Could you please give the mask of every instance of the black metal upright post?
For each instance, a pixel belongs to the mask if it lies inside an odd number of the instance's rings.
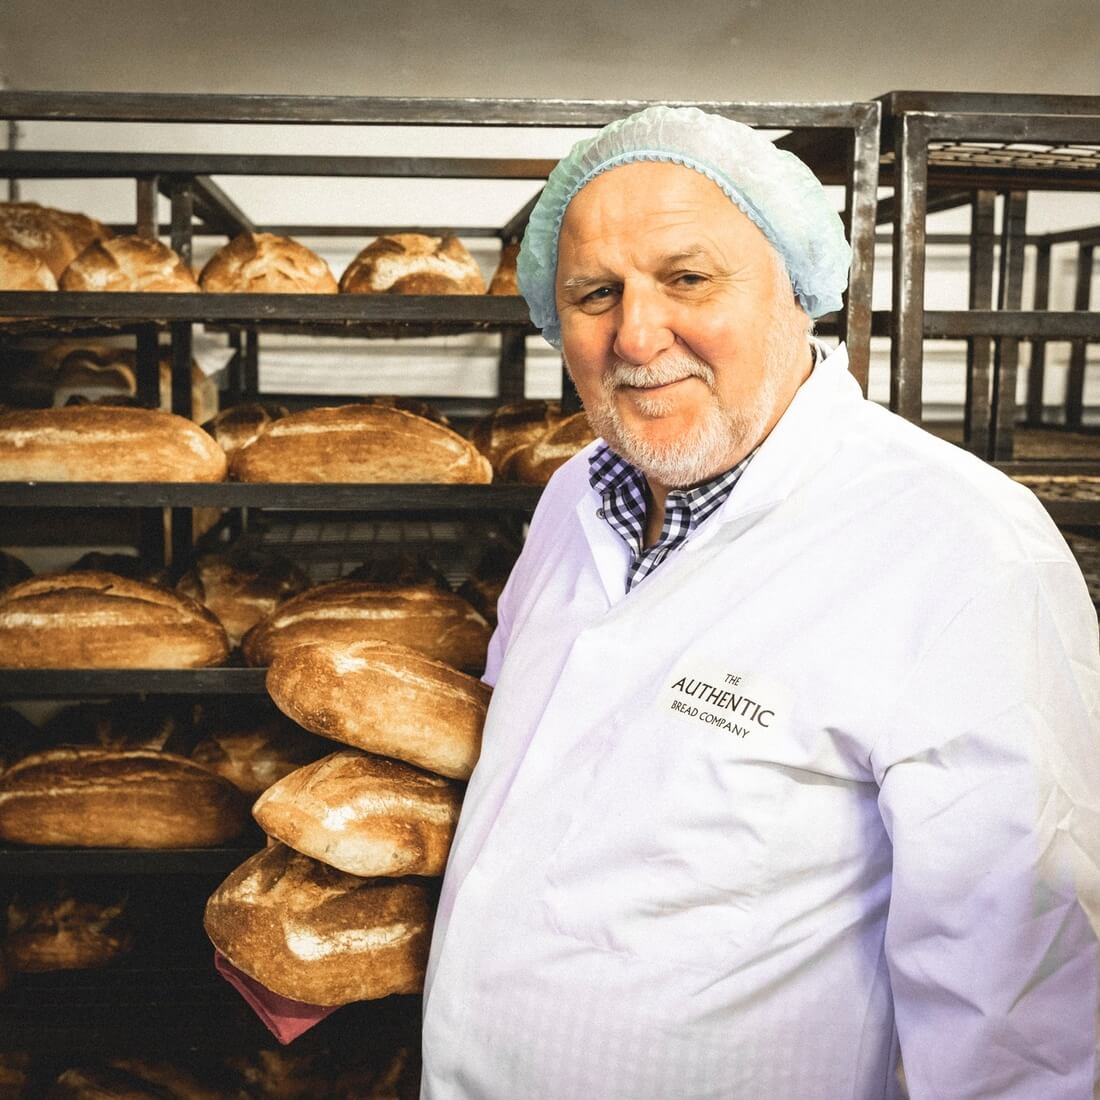
[[[891,378],[890,409],[919,425],[923,419],[922,400],[925,246],[925,227],[927,208],[927,177],[928,131],[925,119],[919,115],[905,113],[895,120],[895,182],[893,244],[893,304],[891,320]]]
[[[995,346],[994,361],[991,437],[989,457],[995,461],[1009,461],[1013,454],[1013,436],[1017,405],[1017,384],[1020,340],[1014,337],[1002,337]],[[1026,229],[1027,191],[1011,191],[1005,196],[1002,223],[998,297],[998,310],[1019,311],[1021,307]]]
[[[873,280],[881,115],[881,104],[867,104],[867,110],[849,138],[849,170],[846,176],[844,223],[853,252],[851,272],[840,324],[841,335],[847,346],[850,370],[866,395],[869,383]]]
[[[975,336],[967,339],[967,367],[964,412],[964,440],[968,449],[984,458],[988,455],[991,422],[990,383],[992,340],[987,336]],[[972,204],[969,268],[969,309],[988,310],[993,307],[994,277],[994,250],[995,192],[982,190],[975,193]]]
[[[1041,427],[1043,420],[1043,395],[1045,384],[1046,339],[1036,336],[1031,341],[1031,351],[1028,371],[1025,422],[1029,427]],[[1034,311],[1046,311],[1049,306],[1049,292],[1051,261],[1051,242],[1041,239],[1037,246],[1033,306]]]
[[[1078,428],[1082,425],[1087,343],[1083,340],[1072,340],[1066,386],[1066,427]],[[1090,292],[1094,253],[1094,245],[1081,242],[1078,248],[1074,304],[1075,311],[1088,311],[1090,307]]]

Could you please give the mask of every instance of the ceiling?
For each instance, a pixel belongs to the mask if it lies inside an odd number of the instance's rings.
[[[406,0],[400,3],[266,0],[191,0],[187,4],[162,0],[0,0],[0,75],[10,88],[28,89],[378,95],[825,101],[866,98],[897,88],[1100,94],[1100,23],[1096,0],[933,0],[923,5],[912,0],[697,0],[642,0],[621,6],[560,0],[537,4],[506,0]]]

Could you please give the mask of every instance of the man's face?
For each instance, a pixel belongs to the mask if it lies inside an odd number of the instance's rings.
[[[692,485],[733,466],[767,435],[809,373],[808,318],[796,303],[780,259],[762,233],[711,180],[691,169],[662,162],[641,162],[618,167],[589,182],[569,204],[560,233],[556,295],[566,363],[595,431],[653,481],[667,487]]]

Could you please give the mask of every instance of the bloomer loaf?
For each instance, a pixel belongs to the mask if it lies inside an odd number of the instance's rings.
[[[475,678],[405,647],[359,642],[345,645],[322,644],[304,645],[283,652],[272,663],[267,676],[267,688],[276,705],[297,723],[317,733],[376,754],[396,758],[444,776],[467,780],[479,755],[482,729],[492,690]]]
[[[485,619],[461,597],[431,585],[394,586],[346,580],[319,585],[288,601],[244,636],[241,648],[247,663],[254,666],[268,665],[281,652],[306,642],[349,644],[367,639],[405,645],[457,668],[479,669],[483,666],[491,630]]]
[[[442,875],[463,799],[460,785],[391,759],[346,749],[292,772],[263,793],[253,806],[253,816],[267,834],[297,851],[350,874],[363,876]]]
[[[367,879],[351,876],[276,843],[253,855],[227,877],[207,902],[204,926],[215,947],[237,968],[280,996],[319,1005],[338,1005],[396,994],[411,994],[422,990],[432,923],[433,897],[426,884],[414,879]]]
[[[12,410],[0,414],[0,480],[217,482],[225,479],[227,464],[223,450],[194,422],[164,411],[112,406],[74,405],[50,409]]]
[[[202,270],[199,281],[203,291],[222,293],[243,292],[256,293],[336,293],[339,287],[326,262],[305,246],[288,237],[267,233],[254,234],[245,232],[236,237],[211,257]]]
[[[107,291],[120,292],[198,292],[199,288],[192,271],[174,251],[159,240],[130,235],[92,242],[67,267],[60,280],[60,289],[64,291],[93,292]]]
[[[171,590],[104,572],[89,571],[36,576],[0,593],[0,668],[191,668],[221,664],[230,650],[224,629],[206,608]]]
[[[400,233],[380,237],[364,248],[351,262],[341,278],[340,291],[347,293],[387,293],[413,295],[485,294],[485,281],[476,262],[462,243],[455,237],[438,238],[416,233]]]
[[[216,845],[236,837],[247,822],[248,802],[233,785],[185,758],[169,753],[145,750],[116,751],[84,747],[55,749],[27,756],[0,776],[0,839],[8,842],[46,846],[168,848]]]
[[[312,409],[294,413],[268,424],[255,440],[234,453],[230,469],[233,478],[240,481],[275,482],[486,483],[492,479],[492,468],[471,443],[446,426],[399,409],[375,404],[366,404]]]

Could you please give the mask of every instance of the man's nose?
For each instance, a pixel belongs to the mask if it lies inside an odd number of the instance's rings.
[[[616,355],[625,362],[642,366],[673,345],[676,338],[672,329],[669,305],[657,288],[627,283],[623,288],[620,306],[620,315],[613,348]]]

